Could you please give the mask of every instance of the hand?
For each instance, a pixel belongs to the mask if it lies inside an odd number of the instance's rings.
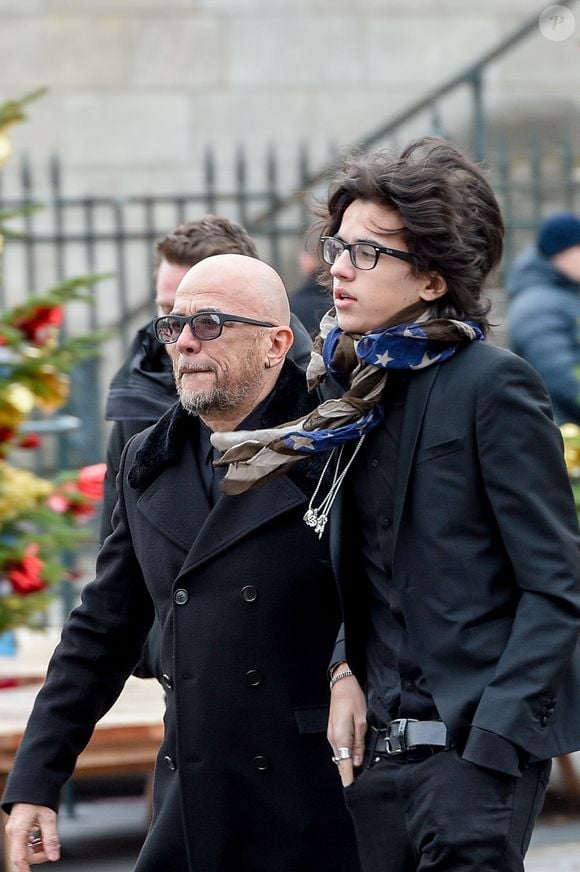
[[[60,859],[60,843],[56,827],[57,813],[48,807],[26,803],[14,803],[6,827],[6,833],[10,843],[10,858],[17,872],[30,872],[30,866],[48,861],[56,861]]]
[[[327,737],[333,749],[334,755],[338,756],[338,748],[347,748],[352,750],[352,759],[344,759],[337,764],[343,787],[349,786],[355,779],[355,769],[362,765],[365,745],[365,737],[367,729],[366,714],[367,709],[365,696],[355,676],[349,676],[339,680],[332,689]],[[335,673],[348,669],[347,663],[342,663],[334,669]]]

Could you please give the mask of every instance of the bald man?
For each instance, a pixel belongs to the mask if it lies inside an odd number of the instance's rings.
[[[162,627],[161,660],[166,696],[165,734],[155,771],[152,821],[134,872],[354,872],[358,869],[353,833],[325,742],[328,699],[326,669],[338,624],[338,610],[325,546],[301,520],[322,467],[302,462],[298,471],[241,496],[229,497],[220,491],[210,437],[212,431],[269,427],[303,415],[317,403],[305,390],[303,374],[286,356],[292,342],[286,293],[279,275],[261,261],[238,255],[221,255],[205,259],[186,273],[177,290],[173,311],[155,320],[155,337],[170,350],[179,400],[154,426],[130,439],[121,459],[112,531],[98,555],[96,579],[85,587],[81,605],[71,613],[35,705],[3,797],[12,861],[19,872],[60,856],[57,822],[59,795],[97,721],[114,702],[135,665],[155,613]]]

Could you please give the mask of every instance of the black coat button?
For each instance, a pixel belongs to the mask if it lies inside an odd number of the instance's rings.
[[[183,605],[187,603],[189,596],[188,592],[183,589],[177,589],[174,594],[174,602],[178,605]]]
[[[241,593],[243,600],[248,603],[251,603],[256,601],[258,597],[258,591],[253,585],[247,585],[242,588]]]
[[[251,686],[255,687],[261,684],[262,680],[262,674],[257,670],[252,669],[246,673],[246,677],[247,683]]]
[[[166,755],[165,757],[164,755],[164,761],[166,765],[171,771],[175,771],[176,769],[176,765],[174,761],[170,756]]]
[[[392,523],[391,519],[385,516],[384,515],[381,519],[382,526],[386,529],[390,527]]]
[[[404,690],[411,691],[415,690],[415,682],[409,679],[406,679],[403,683]]]
[[[269,768],[269,764],[267,758],[263,756],[259,755],[254,757],[253,762],[256,770],[263,772]]]
[[[371,461],[371,467],[376,468],[379,466],[379,462],[380,462],[377,458],[373,458]]]
[[[166,690],[172,690],[173,688],[173,681],[169,675],[164,673],[162,676],[162,681],[163,685]]]

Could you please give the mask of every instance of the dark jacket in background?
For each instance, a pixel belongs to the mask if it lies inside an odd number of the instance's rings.
[[[290,304],[292,311],[300,320],[312,338],[318,334],[321,317],[333,306],[332,296],[329,290],[320,285],[314,278],[310,277],[290,298]]]
[[[155,613],[162,629],[161,663],[166,691],[165,735],[155,769],[152,823],[135,872],[355,872],[358,868],[353,832],[325,733],[329,695],[326,668],[338,624],[338,607],[327,547],[302,521],[321,464],[305,460],[297,471],[237,497],[221,496],[211,510],[197,464],[192,436],[200,423],[177,404],[153,427],[130,440],[121,462],[113,531],[100,550],[96,580],[84,587],[82,604],[72,612],[39,695],[4,795],[5,808],[20,800],[57,808],[61,790],[97,721],[114,702],[135,665]],[[305,413],[315,402],[305,391],[303,373],[287,361],[260,425],[269,427]]]
[[[507,321],[509,345],[514,352],[528,361],[542,377],[550,393],[557,423],[569,422],[580,424],[580,283],[571,280],[553,266],[550,260],[539,253],[533,245],[517,259],[507,274],[506,287],[508,298]]]

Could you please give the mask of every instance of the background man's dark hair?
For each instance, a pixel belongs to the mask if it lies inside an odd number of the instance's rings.
[[[356,153],[349,155],[331,186],[327,204],[319,210],[320,220],[316,228],[320,235],[335,235],[338,231],[345,211],[354,200],[366,200],[388,209],[396,209],[402,216],[404,227],[402,233],[410,252],[416,256],[419,265],[411,267],[417,274],[426,270],[439,273],[446,281],[448,292],[430,305],[431,317],[470,319],[487,329],[487,314],[491,305],[481,294],[485,280],[502,258],[504,227],[500,209],[492,189],[481,169],[452,144],[438,137],[425,137],[409,144],[398,158],[385,151],[368,154]]]
[[[206,257],[222,254],[225,252],[249,256],[259,259],[259,255],[254,241],[242,226],[225,218],[209,214],[199,219],[186,222],[177,226],[169,233],[159,239],[155,246],[155,275],[162,259],[175,265],[190,267]]]

